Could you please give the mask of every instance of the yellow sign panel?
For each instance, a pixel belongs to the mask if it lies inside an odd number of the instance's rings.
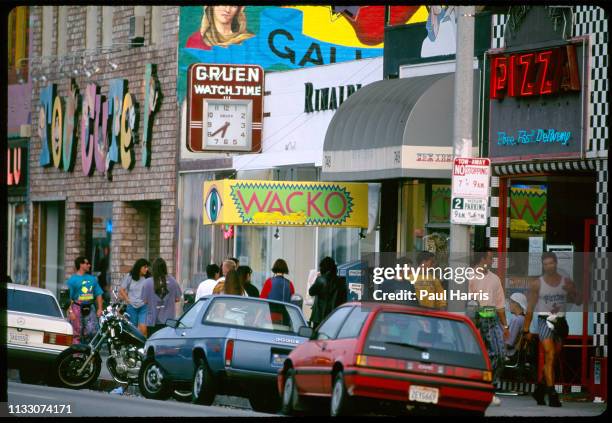
[[[368,224],[368,185],[356,183],[274,181],[229,180],[205,181],[203,187],[203,224],[291,226],[326,226],[367,228]]]

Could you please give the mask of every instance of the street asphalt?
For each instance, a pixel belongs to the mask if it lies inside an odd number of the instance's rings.
[[[20,384],[17,371],[8,371],[8,391],[9,405],[26,404],[72,404],[72,416],[260,416],[265,415],[253,412],[248,399],[240,397],[217,396],[212,407],[197,406],[192,404],[178,402],[172,399],[165,401],[148,400],[140,396],[137,386],[132,387],[123,395],[110,394],[111,389],[119,385],[111,381],[107,370],[103,368],[101,378],[107,380],[96,387],[99,391],[91,390],[74,391],[66,389],[35,385]],[[538,406],[530,395],[500,396],[501,402],[499,406],[490,405],[485,413],[486,417],[562,417],[567,416],[576,417],[599,416],[607,410],[607,404],[587,401],[571,401],[562,397],[563,406],[559,408],[544,406]],[[6,405],[2,405],[2,413],[7,413]],[[374,414],[379,415],[385,413],[378,409]],[[323,407],[320,411],[326,411],[327,407]]]

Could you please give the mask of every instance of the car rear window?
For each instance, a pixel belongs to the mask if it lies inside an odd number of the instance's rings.
[[[422,361],[424,351],[430,355],[426,362],[482,369],[486,369],[486,362],[475,335],[469,326],[464,322],[455,320],[414,314],[391,312],[381,312],[376,317],[368,332],[364,349],[365,354],[405,359],[410,360]]]
[[[8,289],[8,299],[7,304],[8,310],[13,311],[36,314],[54,317],[63,317],[55,298],[50,295],[27,291],[12,289]]]
[[[204,322],[228,325],[260,330],[266,330],[276,332],[289,332],[297,334],[299,328],[306,325],[300,313],[297,309],[281,304],[247,299],[221,298],[214,300],[204,317]]]

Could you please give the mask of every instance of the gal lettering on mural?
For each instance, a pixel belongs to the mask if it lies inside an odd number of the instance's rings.
[[[76,144],[75,131],[77,119],[78,102],[81,101],[80,129],[82,172],[84,176],[92,176],[94,168],[99,172],[107,175],[108,179],[112,179],[112,168],[115,163],[120,163],[124,169],[132,169],[135,163],[134,146],[137,141],[137,104],[127,88],[127,81],[122,79],[110,80],[108,98],[100,93],[100,88],[94,83],[88,83],[81,100],[76,82],[72,79],[70,94],[64,99],[57,95],[57,88],[55,83],[41,89],[39,120],[38,130],[42,145],[39,161],[42,166],[52,166],[70,173],[74,167]],[[144,167],[150,167],[150,145],[153,116],[159,101],[159,87],[153,65],[149,64],[146,68],[145,77],[145,89],[144,138],[142,154],[142,163]]]
[[[287,70],[381,56],[383,52],[385,6],[301,6],[181,6],[179,37],[179,77],[177,85],[178,99],[182,101],[186,93],[186,76],[188,67],[194,63],[256,64],[268,71]],[[427,11],[423,5],[389,6],[389,21],[391,25],[407,23],[424,22],[427,18]]]

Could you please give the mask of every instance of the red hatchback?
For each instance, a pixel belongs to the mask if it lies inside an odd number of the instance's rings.
[[[368,404],[380,407],[381,401],[400,406],[401,411],[424,408],[439,412],[461,413],[483,415],[494,394],[491,367],[484,344],[474,324],[464,315],[392,304],[372,303],[348,303],[338,308],[314,331],[309,328],[302,328],[300,334],[312,339],[292,350],[279,373],[278,385],[282,400],[282,412],[287,415],[305,409],[309,399],[330,398],[330,415],[338,415],[355,412],[359,407]]]

